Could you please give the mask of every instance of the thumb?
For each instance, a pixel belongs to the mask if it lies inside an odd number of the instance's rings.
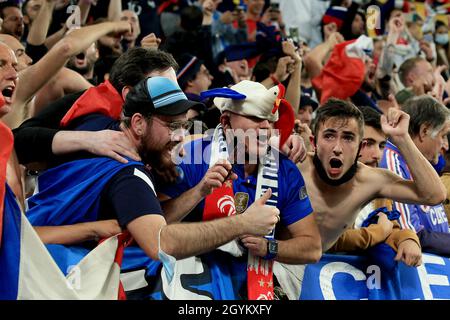
[[[259,206],[260,205],[265,205],[266,201],[271,198],[272,192],[271,188],[270,188],[257,200]]]
[[[386,115],[382,114],[384,115],[381,115],[380,119],[382,127],[384,125],[385,125],[389,124],[388,123]]]
[[[388,99],[391,103],[393,108],[397,109],[401,109],[400,108],[396,99],[394,95],[393,94],[389,94]]]
[[[398,250],[397,254],[394,259],[396,261],[400,261],[402,257],[403,252],[403,248],[399,247]]]

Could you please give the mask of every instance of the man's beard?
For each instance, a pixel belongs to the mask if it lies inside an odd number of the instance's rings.
[[[175,167],[175,163],[172,159],[171,154],[168,150],[173,150],[178,143],[172,142],[168,144],[160,150],[156,150],[152,149],[147,146],[146,147],[142,141],[140,149],[138,150],[143,163],[150,166],[155,169],[160,170],[165,170],[170,169]]]

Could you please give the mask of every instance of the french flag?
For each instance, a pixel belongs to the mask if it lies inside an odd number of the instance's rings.
[[[324,15],[322,20],[324,25],[330,24],[331,23],[335,23],[337,27],[338,30],[340,30],[346,18],[348,10],[346,7],[337,6],[333,6],[328,8]]]
[[[0,251],[0,299],[5,300],[61,300],[65,299],[76,300],[90,300],[94,299],[107,300],[114,300],[125,297],[120,281],[120,267],[123,251],[123,234],[114,236],[104,241],[80,260],[76,265],[66,266],[69,271],[67,275],[60,269],[64,266],[57,264],[25,216],[21,211],[10,188],[6,185],[5,204],[3,222],[3,236]],[[52,252],[59,251],[59,255],[67,257],[67,262],[78,252],[61,245],[52,245]]]
[[[319,75],[313,78],[312,82],[315,89],[321,93],[320,98],[320,104],[325,103],[329,98],[333,97],[341,99],[346,99],[354,95],[363,83],[365,75],[365,56],[373,50],[373,43],[372,39],[362,34],[358,39],[344,42],[336,45],[333,50],[332,54]]]
[[[6,165],[12,150],[13,141],[12,132],[0,121],[0,284],[0,300],[33,299],[113,299],[124,298],[124,292],[120,282],[120,268],[125,244],[129,238],[129,234],[120,234],[107,239],[101,243],[89,253],[60,245],[51,245],[53,254],[58,252],[60,257],[66,257],[57,264],[43,243],[26,217],[21,211],[14,194],[6,182]],[[62,261],[74,261],[73,256],[77,256],[76,262],[68,268],[68,265],[63,266]],[[67,269],[69,274],[64,273]]]

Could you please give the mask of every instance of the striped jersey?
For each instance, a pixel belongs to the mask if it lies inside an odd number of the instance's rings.
[[[447,217],[442,204],[431,206],[409,204],[393,201],[393,208],[397,209],[400,213],[399,223],[403,229],[410,229],[418,232],[425,228],[427,230],[449,233],[449,227]],[[397,147],[388,141],[385,147],[383,157],[380,164],[380,168],[385,168],[393,172],[403,178],[409,180],[413,180],[407,164]]]

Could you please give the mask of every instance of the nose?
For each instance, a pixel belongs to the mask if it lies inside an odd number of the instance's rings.
[[[272,128],[270,126],[270,122],[266,119],[265,119],[259,123],[259,129],[268,129]]]
[[[311,123],[312,119],[312,114],[308,113],[310,112],[305,112],[303,121],[309,125]]]
[[[378,161],[376,162],[380,162],[381,158],[382,158],[383,150],[384,149],[374,148],[375,149],[373,154],[372,157],[374,159]]]
[[[16,81],[18,77],[18,74],[16,70],[11,66],[9,66],[5,73],[5,79],[10,80]]]
[[[342,147],[340,142],[338,141],[337,141],[333,148],[333,152],[335,155],[339,155],[343,153]]]

